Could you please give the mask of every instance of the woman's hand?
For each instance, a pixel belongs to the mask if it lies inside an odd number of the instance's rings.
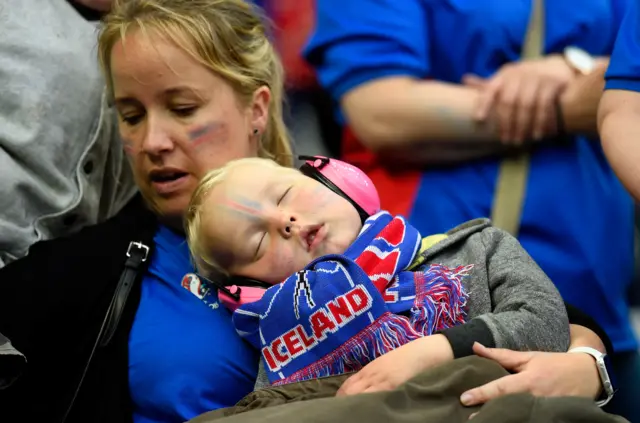
[[[493,360],[515,374],[509,375],[463,393],[460,401],[465,405],[470,406],[484,403],[492,399],[509,394],[528,392],[536,396],[579,396],[595,399],[600,392],[601,384],[595,361],[590,355],[575,353],[559,353],[521,352],[504,349],[497,349],[487,348],[477,343],[472,347],[477,355]]]
[[[388,390],[393,389],[410,379],[425,369],[453,360],[453,352],[449,342],[444,335],[436,334],[415,340],[377,358],[363,368],[357,373],[346,380],[337,392],[337,396],[350,395]]]
[[[538,140],[557,131],[556,102],[560,94],[575,77],[575,73],[560,55],[553,55],[537,60],[530,60],[504,65],[495,75],[488,79],[483,79],[473,75],[463,77],[463,84],[481,89],[481,94],[475,116],[477,121],[483,122],[492,114],[497,118],[501,141],[506,144],[520,144],[529,139]]]

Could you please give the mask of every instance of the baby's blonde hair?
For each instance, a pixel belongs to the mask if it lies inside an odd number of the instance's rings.
[[[150,30],[169,39],[209,69],[232,85],[242,105],[249,105],[256,90],[263,86],[270,88],[269,119],[259,147],[258,156],[271,158],[282,166],[292,166],[293,161],[289,135],[283,120],[284,74],[280,59],[266,36],[263,18],[256,7],[243,0],[115,0],[111,10],[103,20],[99,35],[98,54],[109,92],[113,95],[113,83],[111,71],[111,52],[117,42],[125,39],[128,29],[138,29],[144,34],[148,34]]]
[[[231,171],[241,166],[265,166],[277,168],[282,166],[272,160],[252,157],[254,158],[244,158],[231,161],[222,167],[209,171],[200,181],[192,195],[185,217],[185,234],[195,264],[199,271],[207,277],[228,276],[226,265],[213,255],[211,246],[203,236],[203,223],[207,208],[203,207],[211,190],[225,180]],[[294,169],[286,168],[293,173],[298,171]]]

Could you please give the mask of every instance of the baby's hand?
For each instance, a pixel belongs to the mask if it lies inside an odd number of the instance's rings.
[[[437,334],[412,341],[374,360],[357,373],[346,380],[337,392],[337,396],[391,390],[415,376],[424,370],[454,359],[454,355],[449,342],[444,335]]]

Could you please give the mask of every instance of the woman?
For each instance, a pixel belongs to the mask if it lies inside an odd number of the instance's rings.
[[[85,229],[75,236],[37,244],[26,258],[6,267],[0,274],[0,329],[27,358],[27,371],[4,396],[1,413],[12,412],[7,422],[39,417],[44,421],[182,422],[208,410],[231,405],[254,388],[258,359],[235,333],[226,309],[217,307],[216,292],[208,293],[209,307],[180,283],[193,269],[182,232],[182,215],[201,174],[232,159],[249,156],[271,157],[283,165],[291,166],[291,151],[282,118],[282,71],[259,16],[242,0],[118,1],[102,25],[98,48],[112,101],[119,115],[119,131],[138,186],[149,212],[139,200],[112,221]],[[129,268],[140,266],[140,272],[133,271],[132,290],[120,303],[125,304],[117,326],[108,320],[102,333],[103,345],[92,351],[127,258]]]
[[[269,156],[289,166],[291,157],[281,116],[282,77],[279,62],[268,42],[258,16],[241,0],[128,0],[117,3],[101,29],[99,50],[112,97],[120,116],[120,132],[142,195],[122,213],[108,222],[84,230],[73,236],[36,244],[27,257],[0,270],[0,328],[27,357],[29,367],[10,389],[0,392],[0,415],[6,421],[89,422],[181,422],[211,409],[230,406],[253,388],[259,361],[237,337],[225,308],[217,306],[217,292],[193,282],[192,266],[182,232],[182,214],[201,173],[240,156]],[[595,396],[601,384],[592,358],[586,355],[560,354],[556,356],[532,355],[529,363],[520,363],[516,369],[520,383],[509,389],[536,389],[541,370],[557,362],[559,369],[554,375],[565,393],[578,387],[581,395]],[[572,336],[572,344],[604,349],[595,333],[583,327],[581,334]],[[479,401],[491,396],[490,389],[475,393]],[[416,370],[405,367],[403,377]]]
[[[574,1],[544,1],[544,58],[519,61],[534,1],[414,0],[355,0],[347,2],[329,1],[319,2],[316,30],[306,50],[306,57],[316,68],[321,82],[340,106],[338,114],[346,129],[343,141],[344,158],[367,171],[380,191],[383,207],[407,216],[422,233],[440,233],[470,218],[491,215],[502,148],[501,144],[531,144],[533,148],[519,233],[521,243],[557,285],[566,301],[593,314],[611,337],[616,351],[612,361],[619,380],[621,400],[628,391],[627,404],[632,405],[634,379],[640,377],[633,369],[638,360],[637,343],[630,324],[627,294],[633,271],[633,204],[609,167],[598,142],[577,135],[576,105],[561,96],[579,77],[606,62],[627,0],[585,0],[576,8]],[[556,106],[559,97],[561,107],[558,120]]]

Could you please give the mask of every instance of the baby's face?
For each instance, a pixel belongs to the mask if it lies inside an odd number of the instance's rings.
[[[255,165],[243,165],[233,169],[226,175],[225,179],[212,189],[203,205],[205,209],[202,235],[214,256],[230,274],[248,277],[276,284],[302,269],[315,258],[329,254],[342,254],[356,238],[362,226],[358,213],[350,203],[318,182],[292,169]]]

